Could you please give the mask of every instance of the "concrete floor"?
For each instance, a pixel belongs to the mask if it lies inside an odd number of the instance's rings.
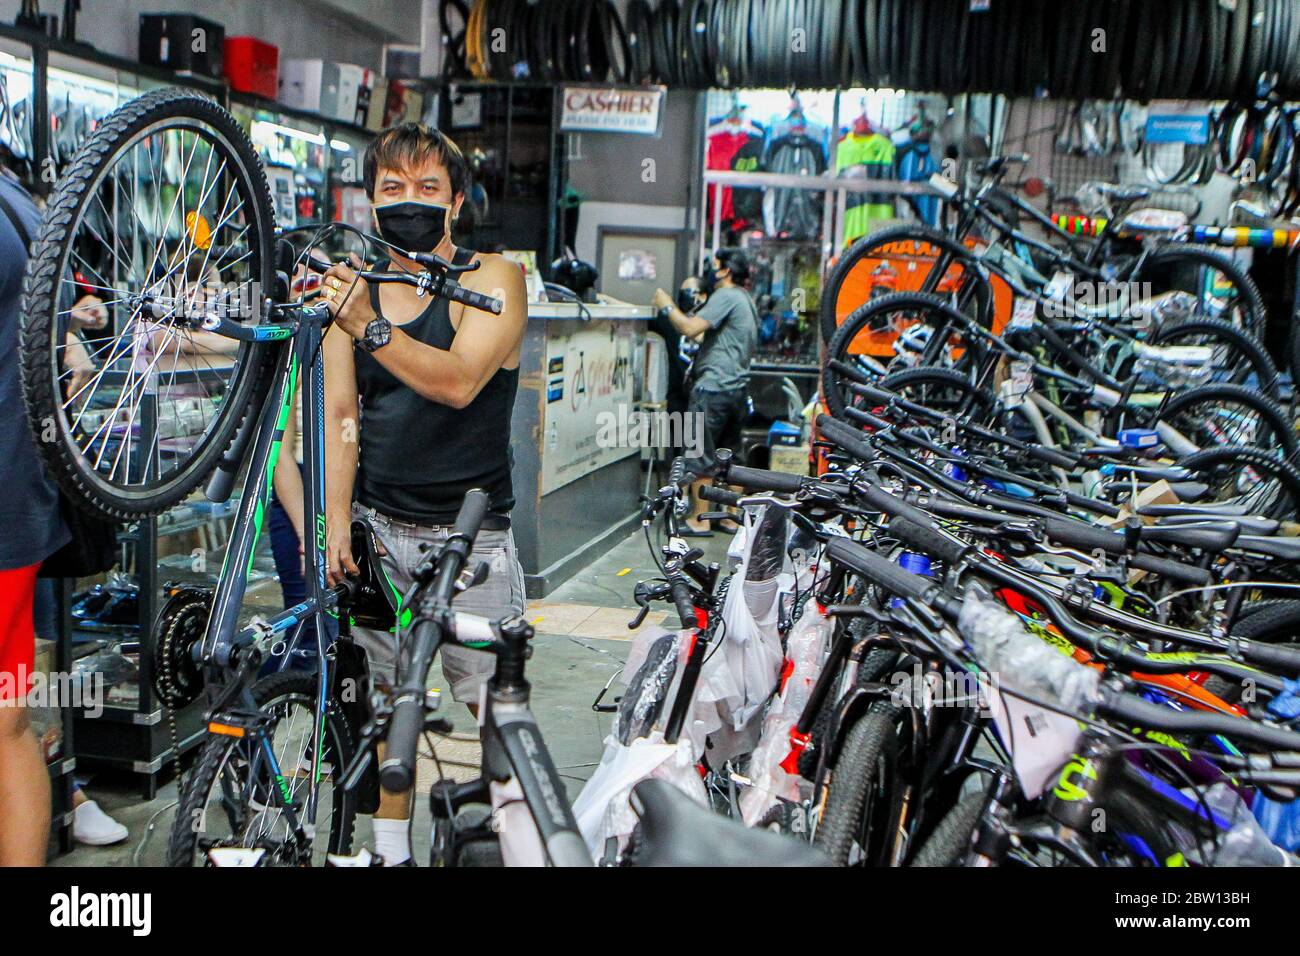
[[[532,707],[572,799],[598,764],[610,718],[593,712],[590,705],[604,684],[621,668],[635,633],[626,627],[636,608],[631,595],[636,582],[659,574],[640,529],[545,598],[529,603],[528,617],[536,629],[535,650],[527,669],[532,688]],[[141,801],[135,778],[98,774],[85,787],[87,794],[131,831],[127,842],[103,848],[76,845],[70,853],[50,860],[55,866],[162,866],[175,810],[176,782],[161,786],[154,801]],[[438,744],[438,757],[448,775],[460,780],[475,776],[478,758],[477,727],[467,711],[448,697],[442,713],[456,726],[453,738]],[[429,842],[428,787],[438,776],[432,759],[426,755],[420,763],[418,804],[413,812],[413,839],[416,863],[425,864]],[[722,534],[692,541],[706,552],[706,559],[725,563],[730,535]],[[373,846],[368,818],[360,818],[357,827],[357,843]],[[429,679],[432,687],[446,686],[437,663]],[[656,609],[647,617],[646,627],[659,623],[667,612]]]

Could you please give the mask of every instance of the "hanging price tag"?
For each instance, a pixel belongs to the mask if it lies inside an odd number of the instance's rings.
[[[1044,290],[1044,296],[1048,299],[1054,301],[1063,301],[1067,293],[1073,288],[1074,278],[1071,273],[1063,271],[1057,271]]]
[[[1031,329],[1036,321],[1036,304],[1034,300],[1026,297],[1015,297],[1013,305],[1012,315],[1006,327],[1008,331]]]

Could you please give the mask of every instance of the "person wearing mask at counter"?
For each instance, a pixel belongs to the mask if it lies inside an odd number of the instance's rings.
[[[748,413],[748,367],[758,345],[758,313],[746,286],[751,271],[746,253],[733,247],[718,249],[702,276],[702,289],[708,300],[692,315],[682,311],[671,295],[659,288],[654,295],[653,306],[665,313],[675,329],[687,338],[699,341],[700,347],[692,365],[688,412],[702,417],[703,448],[687,450],[687,468],[696,478],[707,473],[717,448],[739,448],[741,425]],[[689,535],[706,536],[712,531],[693,517],[687,522]],[[695,515],[705,510],[707,504],[695,494]]]

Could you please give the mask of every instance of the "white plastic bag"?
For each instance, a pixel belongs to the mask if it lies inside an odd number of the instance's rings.
[[[703,804],[707,804],[707,795],[697,769],[690,738],[683,735],[674,746],[666,743],[657,731],[648,738],[638,738],[625,746],[612,737],[607,737],[600,764],[584,786],[573,806],[575,816],[584,839],[594,859],[599,860],[604,855],[606,842],[612,838],[617,839],[619,853],[623,851],[637,822],[637,817],[629,802],[630,789],[643,780],[652,778],[665,780]]]
[[[781,765],[791,752],[790,733],[803,711],[824,663],[834,623],[810,603],[790,631],[783,668],[784,680],[781,689],[764,716],[761,735],[750,761],[748,773],[750,784],[740,796],[740,806],[744,822],[753,827],[779,800],[799,801],[802,777],[786,772]]]

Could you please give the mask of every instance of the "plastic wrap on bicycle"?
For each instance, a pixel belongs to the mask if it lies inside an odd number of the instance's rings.
[[[993,675],[998,683],[1031,695],[1054,700],[1070,711],[1080,709],[1096,696],[1101,674],[1064,655],[1026,630],[1020,618],[1001,605],[972,590],[964,598],[958,621],[958,630],[971,647],[981,666]]]

